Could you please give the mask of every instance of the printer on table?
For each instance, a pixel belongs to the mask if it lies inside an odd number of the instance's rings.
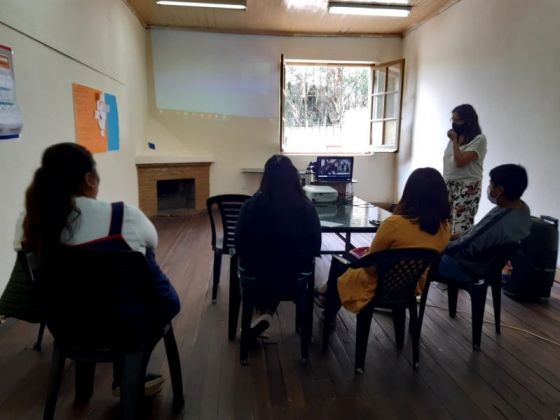
[[[337,190],[329,186],[325,185],[304,185],[303,189],[307,198],[313,202],[322,203],[333,202],[337,200],[338,196]]]

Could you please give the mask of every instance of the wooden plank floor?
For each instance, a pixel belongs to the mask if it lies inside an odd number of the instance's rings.
[[[227,341],[228,258],[224,257],[218,301],[216,305],[210,304],[211,253],[209,224],[204,213],[181,218],[162,218],[154,220],[160,235],[158,259],[174,283],[182,300],[182,310],[174,323],[182,364],[186,402],[185,410],[177,414],[172,414],[170,381],[162,345],[158,345],[150,363],[150,371],[160,371],[168,379],[161,394],[145,403],[149,419],[332,419],[376,418],[383,419],[483,419],[553,419],[560,411],[560,354],[558,345],[507,327],[497,336],[490,321],[484,327],[481,352],[472,352],[471,344],[470,305],[468,296],[461,294],[459,302],[459,314],[455,320],[449,318],[446,311],[446,294],[432,286],[422,334],[420,369],[415,373],[411,367],[411,351],[408,339],[401,354],[395,349],[392,323],[389,316],[376,313],[372,326],[364,376],[356,377],[353,373],[355,317],[342,310],[328,351],[322,354],[317,343],[313,344],[308,366],[300,366],[299,339],[294,333],[294,306],[289,303],[282,303],[270,331],[271,337],[251,351],[249,368],[239,365],[239,342]],[[39,353],[31,348],[37,332],[37,326],[11,320],[0,326],[0,419],[41,420],[52,347],[52,339],[47,332],[43,350]],[[73,365],[68,361],[57,407],[56,419],[118,419],[117,399],[110,394],[111,365],[98,366],[94,398],[87,404],[78,406],[73,403]],[[556,284],[551,298],[538,304],[520,304],[504,296],[502,314],[503,323],[531,331],[556,343],[560,342],[560,287]],[[317,263],[317,283],[325,282],[330,258],[326,257]],[[356,235],[353,239],[354,245],[368,245],[372,235]],[[324,247],[341,247],[336,237],[325,236]],[[319,311],[315,310],[314,341],[319,342]],[[487,304],[487,322],[492,320],[491,300]]]

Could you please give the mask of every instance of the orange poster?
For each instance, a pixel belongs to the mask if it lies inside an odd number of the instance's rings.
[[[82,145],[93,153],[106,152],[108,148],[107,134],[105,130],[100,127],[99,112],[98,106],[103,99],[101,91],[96,89],[73,83],[73,94],[76,132],[76,140],[78,144]]]

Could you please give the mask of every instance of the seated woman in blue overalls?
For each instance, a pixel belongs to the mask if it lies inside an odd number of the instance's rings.
[[[43,154],[41,165],[34,174],[33,181],[26,191],[25,210],[21,215],[16,228],[14,248],[39,252],[50,249],[55,249],[59,244],[104,250],[132,250],[144,253],[152,271],[158,295],[160,322],[167,323],[180,311],[180,303],[176,291],[155,260],[154,252],[158,239],[156,229],[146,216],[138,209],[122,202],[108,203],[96,199],[99,186],[99,177],[92,154],[84,147],[74,143],[59,143],[47,148]],[[160,391],[163,380],[162,376],[148,374],[146,380],[144,393],[152,395]],[[112,388],[118,392],[119,385],[116,381]],[[114,373],[114,378],[119,378],[118,373]],[[115,365],[115,371],[121,368]]]

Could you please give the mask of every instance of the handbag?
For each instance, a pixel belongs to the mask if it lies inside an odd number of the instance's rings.
[[[0,315],[15,318],[33,323],[44,322],[44,307],[40,293],[30,274],[24,252],[19,251],[16,259],[7,285],[0,299]]]

